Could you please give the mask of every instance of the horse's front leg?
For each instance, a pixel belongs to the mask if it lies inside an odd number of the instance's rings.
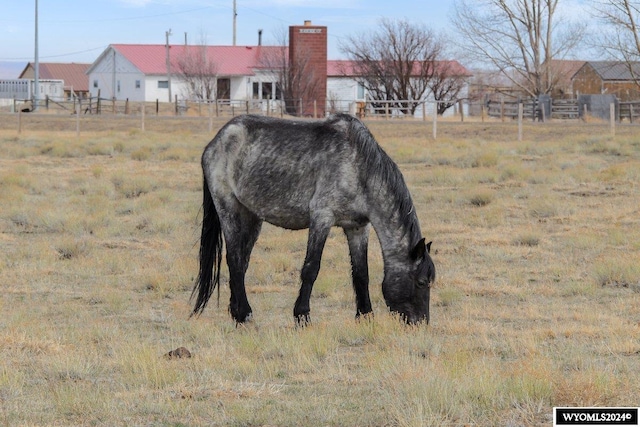
[[[298,325],[303,326],[310,322],[310,298],[313,285],[317,277],[320,268],[323,249],[333,223],[333,216],[318,214],[312,219],[309,230],[309,235],[306,254],[304,264],[301,271],[301,286],[299,294],[294,307],[294,317]]]
[[[344,229],[348,241],[352,270],[352,281],[356,299],[356,318],[372,313],[369,291],[368,256],[368,244],[370,227],[368,224],[364,226],[356,228],[348,228]]]

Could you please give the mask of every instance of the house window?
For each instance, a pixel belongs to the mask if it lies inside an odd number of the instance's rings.
[[[141,87],[141,82],[140,80],[136,80],[135,83],[135,87],[136,89],[140,89]]]
[[[231,84],[230,79],[226,78],[221,78],[217,79],[216,91],[216,95],[217,99],[223,99],[227,100],[230,99],[230,94]]]
[[[263,83],[262,88],[263,99],[272,99],[273,89],[273,85],[275,85],[271,82],[267,82],[269,83]]]
[[[93,81],[93,86],[94,88],[98,88],[98,81],[97,79]]]
[[[268,82],[261,82],[263,83],[253,82],[253,99],[272,99],[273,87],[276,83]]]
[[[357,99],[364,99],[365,97],[365,89],[364,85],[359,83],[357,87]]]
[[[161,80],[163,81],[158,81],[158,88],[161,89],[168,89],[169,85],[168,84],[168,80]]]

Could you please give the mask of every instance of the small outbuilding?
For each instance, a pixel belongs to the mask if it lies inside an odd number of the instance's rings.
[[[640,99],[640,62],[630,64],[622,61],[588,61],[573,75],[572,79],[573,91],[574,95],[613,95],[623,102],[628,101],[632,101]]]
[[[89,81],[86,72],[92,64],[84,63],[41,63],[39,65],[39,80],[54,80],[63,82],[63,93],[53,94],[55,95],[48,94],[50,97],[58,99],[71,99],[74,95],[81,98],[87,98],[89,94]],[[35,68],[33,63],[29,62],[18,78],[33,80],[35,77]]]

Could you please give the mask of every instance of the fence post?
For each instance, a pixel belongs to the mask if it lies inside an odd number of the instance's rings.
[[[80,113],[81,107],[79,101],[76,106],[76,137],[80,138]]]
[[[20,135],[22,131],[22,109],[21,107],[18,111],[18,115],[17,128],[18,135]]]
[[[437,140],[437,106],[438,102],[436,101],[434,101],[433,121],[433,127],[432,125],[433,131],[432,133],[434,141],[436,138]]]
[[[250,108],[249,100],[246,100],[246,114],[249,114]]]
[[[633,124],[634,110],[633,104],[631,104],[629,105],[630,109],[629,112],[630,124]]]
[[[208,123],[208,127],[209,133],[212,133],[213,127],[212,107],[212,106],[211,102],[209,102],[208,105],[208,119],[209,117]]]
[[[615,136],[615,105],[614,103],[610,103],[610,122],[611,136]]]
[[[145,130],[145,101],[141,102],[141,129],[143,133]]]
[[[215,101],[215,107],[216,117],[219,117],[219,101],[217,98]]]
[[[500,107],[500,113],[501,121],[503,122],[505,121],[504,108],[504,98],[501,98]]]
[[[459,106],[461,122],[464,122],[464,116],[463,101],[461,100],[459,100]]]
[[[129,115],[130,111],[129,108],[129,100],[130,99],[126,98],[125,103],[125,111],[124,113],[125,115]]]
[[[518,105],[518,141],[522,141],[522,137],[523,129],[522,130],[523,125],[523,121],[524,105],[521,101]]]
[[[313,116],[315,120],[317,117],[317,101],[318,100],[314,99],[313,104]]]

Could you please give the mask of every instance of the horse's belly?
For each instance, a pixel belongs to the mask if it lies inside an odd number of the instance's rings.
[[[310,220],[310,213],[307,205],[299,204],[292,204],[281,201],[274,201],[274,203],[260,206],[241,200],[245,206],[262,220],[279,227],[294,230],[309,228]]]

